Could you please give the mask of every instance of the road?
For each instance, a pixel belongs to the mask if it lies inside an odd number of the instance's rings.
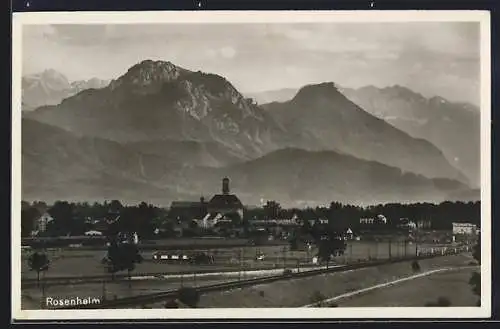
[[[463,267],[447,268],[443,268],[432,270],[387,282],[360,289],[323,300],[323,301],[316,303],[304,305],[303,307],[310,307],[327,306],[333,304],[341,304],[341,306],[349,306],[353,307],[358,306],[372,306],[376,305],[377,307],[390,306],[405,306],[400,297],[401,293],[394,294],[394,291],[387,291],[387,293],[378,293],[377,295],[373,294],[364,301],[363,301],[361,297],[361,301],[353,297],[362,296],[368,296],[376,290],[389,290],[397,285],[402,285],[406,283],[403,288],[405,290],[404,294],[411,297],[412,304],[416,303],[415,296],[422,295],[422,285],[409,284],[409,282],[429,276],[433,276],[447,272],[457,272],[464,271],[468,274],[467,278],[469,278],[471,270],[480,269],[476,266],[461,266]],[[439,286],[431,285],[431,286],[435,295],[436,289],[441,290]],[[381,303],[388,304],[394,303],[396,299],[396,305],[381,305]],[[345,300],[350,298],[350,302],[342,303],[342,300]],[[428,295],[423,298],[432,299]],[[436,296],[432,301],[437,300]],[[472,288],[467,287],[469,291]],[[383,299],[381,295],[385,296]]]

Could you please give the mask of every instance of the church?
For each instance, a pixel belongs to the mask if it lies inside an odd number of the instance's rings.
[[[197,219],[200,220],[210,215],[209,217],[221,216],[226,217],[238,216],[241,220],[243,217],[244,206],[238,197],[230,192],[230,179],[226,177],[222,179],[222,186],[221,193],[215,195],[207,202],[203,197],[197,202],[176,201],[172,202],[170,209],[169,216],[171,218],[187,220]]]

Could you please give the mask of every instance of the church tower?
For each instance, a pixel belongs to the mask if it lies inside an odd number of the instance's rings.
[[[222,181],[222,194],[227,195],[230,193],[229,184],[229,178],[225,177]]]

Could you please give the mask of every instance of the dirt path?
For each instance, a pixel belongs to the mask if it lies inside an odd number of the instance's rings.
[[[466,269],[474,269],[479,268],[476,266],[465,266],[461,267],[449,268],[444,268],[432,270],[421,273],[398,279],[364,288],[323,300],[319,302],[314,303],[305,305],[302,307],[317,307],[321,305],[328,305],[334,302],[344,299],[363,294],[378,289],[388,288],[401,283],[440,273],[452,271],[458,271]]]

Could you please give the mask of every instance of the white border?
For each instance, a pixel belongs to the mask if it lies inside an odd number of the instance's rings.
[[[67,12],[13,13],[12,32],[13,57],[12,66],[12,201],[11,212],[12,224],[12,298],[12,315],[15,320],[30,320],[45,319],[49,320],[106,319],[293,319],[314,318],[331,319],[340,318],[351,319],[374,318],[485,318],[491,316],[491,167],[491,112],[490,16],[488,11],[278,11],[197,11],[191,12],[181,11],[179,12]],[[192,23],[278,23],[337,22],[458,22],[479,22],[481,27],[481,188],[482,216],[481,220],[482,258],[481,274],[483,279],[481,284],[482,300],[481,307],[403,308],[374,307],[370,308],[286,308],[222,309],[162,309],[158,310],[144,309],[114,310],[21,310],[21,285],[20,281],[21,255],[20,212],[21,190],[21,115],[22,31],[23,25],[43,24],[75,24]]]

